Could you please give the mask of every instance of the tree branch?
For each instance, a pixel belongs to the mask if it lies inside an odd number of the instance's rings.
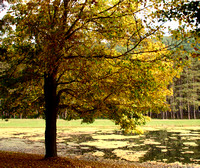
[[[66,38],[64,39],[68,39],[79,29],[75,29],[73,32],[72,30],[75,26],[77,22],[81,19],[83,11],[86,5],[87,0],[86,1],[83,5],[78,16],[78,17],[73,23],[64,36]]]
[[[58,85],[66,85],[70,84],[74,82],[79,82],[77,80],[73,80],[69,82],[62,82],[56,84]]]

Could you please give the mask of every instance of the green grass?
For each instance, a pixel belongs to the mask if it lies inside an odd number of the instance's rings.
[[[39,127],[37,128],[44,127],[45,125],[45,120],[41,119],[9,119],[8,121],[2,120],[0,120],[0,127],[7,128],[18,127],[31,128],[35,128]]]
[[[29,127],[34,128],[41,128],[45,127],[45,120],[43,119],[9,119],[8,121],[2,120],[0,120],[0,127],[5,128],[20,127],[25,128]],[[60,119],[58,119],[57,122],[57,127],[99,127],[97,126],[103,127],[107,127],[107,126],[111,127],[115,127],[115,125],[112,121],[108,120],[97,120],[92,124],[86,124],[88,123],[81,124],[81,121],[83,120],[76,120],[68,121]]]
[[[43,119],[9,119],[8,121],[2,120],[0,120],[0,127],[3,128],[9,128],[16,127],[21,128],[19,127],[26,128],[41,128],[45,127],[45,120]],[[67,121],[60,119],[58,119],[57,124],[58,127],[106,127],[117,127],[112,121],[108,120],[103,120],[99,119],[97,120],[92,124],[85,124],[87,123],[81,124],[81,120],[77,120]],[[152,120],[145,125],[151,127],[169,126],[200,126],[200,120],[164,120],[154,119]]]
[[[161,126],[200,126],[200,119],[194,120],[195,119],[188,120],[184,119],[186,120],[181,120],[175,119],[177,120],[172,119],[164,120],[158,119],[154,119],[152,120],[145,125],[148,126],[156,126],[154,127]]]
[[[91,124],[83,123],[82,125],[81,122],[83,120],[77,120],[67,121],[60,119],[59,121],[58,119],[57,126],[60,127],[67,127],[71,126],[76,127],[97,127],[101,126],[99,127],[115,126],[114,122],[110,121],[112,120],[103,119],[99,119],[95,120],[95,122]]]

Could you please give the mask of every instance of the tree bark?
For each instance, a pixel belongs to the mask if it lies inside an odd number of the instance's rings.
[[[161,111],[162,119],[165,119],[165,115],[163,111],[162,113]]]
[[[58,101],[56,93],[57,88],[55,75],[53,74],[46,74],[44,78],[44,85],[45,103],[45,117],[46,121],[45,140],[45,148],[46,152],[45,156],[46,158],[53,157],[57,157],[57,150],[56,139],[57,135],[56,125],[58,109]]]
[[[190,105],[188,100],[188,108],[187,106],[188,110],[188,119],[192,119],[189,117],[191,116],[190,113]]]
[[[179,108],[180,112],[180,118],[183,119],[183,114],[182,101],[180,99],[180,104]]]
[[[194,106],[193,113],[194,119],[196,119],[196,114],[195,103]]]
[[[194,96],[195,90],[194,86],[195,80],[193,75],[193,92],[194,92],[192,97],[193,99],[193,107],[194,105],[193,110],[193,116],[195,120],[196,118],[196,110],[195,106],[196,108],[195,101],[195,97]]]

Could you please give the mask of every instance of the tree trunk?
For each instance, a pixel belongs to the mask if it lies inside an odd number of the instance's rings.
[[[188,108],[187,106],[188,110],[188,119],[192,119],[190,117],[190,105],[188,100]]]
[[[62,118],[66,119],[67,117],[67,110],[65,110],[62,114]]]
[[[182,104],[180,107],[180,118],[183,119],[183,113]]]
[[[196,109],[194,104],[193,115],[195,120],[196,118]]]
[[[56,136],[57,132],[56,129],[56,125],[58,109],[58,101],[56,93],[57,88],[56,83],[56,79],[54,74],[49,74],[44,76],[44,85],[45,103],[45,117],[46,121],[45,140],[45,148],[46,152],[45,156],[46,158],[51,157],[57,157],[57,153]]]
[[[194,107],[196,107],[195,103],[195,99],[194,94],[196,92],[194,86],[195,80],[193,75],[193,92],[194,92],[192,97],[193,99],[193,107],[194,105],[193,110],[193,116],[195,120],[196,118],[196,108]]]
[[[165,113],[163,112],[161,112],[162,116],[162,119],[165,119]]]
[[[179,115],[179,111],[176,112],[177,118],[178,119],[180,119]]]
[[[172,112],[172,118],[175,119],[175,107],[174,103],[175,105],[174,95],[174,93],[172,97],[171,96],[171,100],[172,106],[171,104],[172,108],[171,106]],[[172,87],[174,88],[174,86]],[[174,91],[174,89],[172,90]]]
[[[170,113],[171,117],[172,120],[173,117],[172,112],[173,114],[172,110]]]
[[[173,113],[173,119],[175,119],[175,112],[173,110],[172,115]]]
[[[179,107],[180,115],[180,119],[183,119],[183,109],[182,105],[183,107],[182,101],[180,98],[179,103]],[[181,94],[180,97],[181,98]]]
[[[24,118],[22,117],[23,115],[21,112],[20,115],[20,119]]]
[[[187,95],[187,103],[188,115],[188,119],[191,119],[190,110],[190,105],[189,101],[191,98],[188,92]],[[189,84],[189,71],[187,66],[186,69],[187,74],[186,72],[187,76],[187,85],[188,91],[190,89]]]
[[[152,116],[152,112],[150,110],[149,113],[148,112],[150,119]]]

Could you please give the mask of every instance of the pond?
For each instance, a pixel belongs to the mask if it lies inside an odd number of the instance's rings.
[[[119,131],[107,131],[109,132],[102,131],[98,131],[94,133],[90,134],[74,134],[65,139],[66,149],[65,153],[70,154],[81,155],[88,154],[99,157],[102,157],[106,159],[124,160],[129,161],[145,162],[152,161],[170,163],[178,162],[184,164],[200,164],[200,130],[155,130],[153,131],[148,131],[143,135],[137,135],[125,136]]]

